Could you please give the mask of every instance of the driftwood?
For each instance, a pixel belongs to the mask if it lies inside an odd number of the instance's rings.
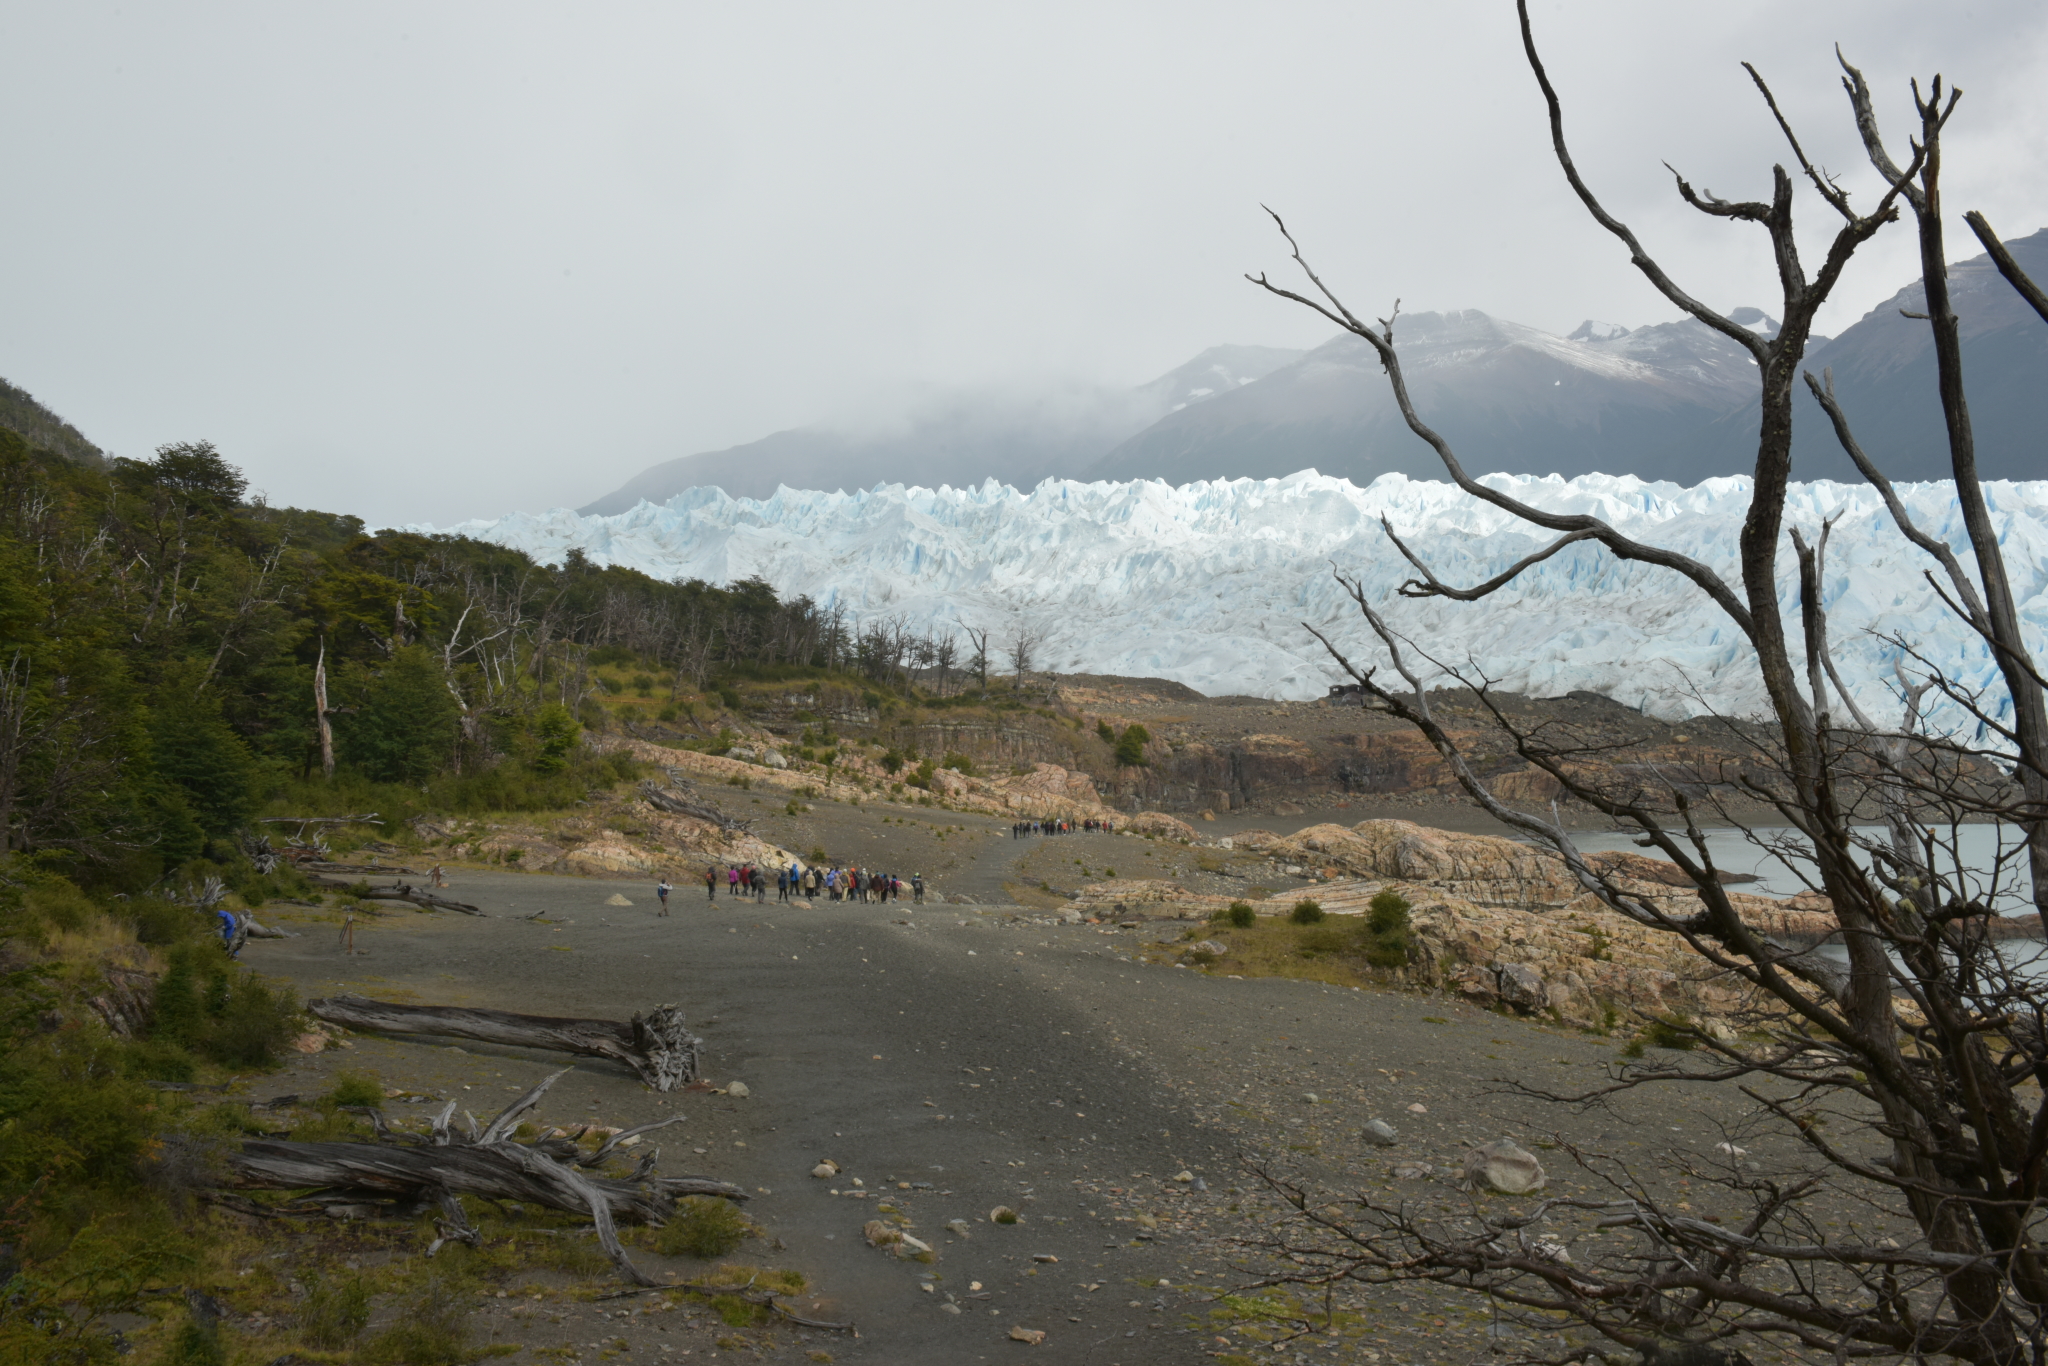
[[[307,1010],[324,1021],[369,1032],[427,1034],[605,1058],[629,1065],[653,1091],[671,1092],[698,1080],[701,1040],[688,1031],[679,1008],[665,1004],[628,1022],[536,1016],[470,1008],[402,1005],[350,994],[308,1002]]]
[[[382,1141],[372,1143],[247,1140],[225,1158],[230,1184],[242,1189],[317,1190],[330,1202],[368,1199],[400,1202],[409,1209],[439,1205],[438,1236],[428,1255],[451,1239],[475,1244],[481,1235],[468,1223],[459,1199],[464,1195],[527,1202],[562,1211],[589,1214],[606,1255],[637,1285],[657,1284],[634,1266],[616,1237],[618,1221],[662,1225],[683,1195],[710,1195],[741,1202],[747,1198],[743,1188],[702,1177],[662,1178],[651,1174],[657,1153],[650,1151],[631,1175],[622,1179],[585,1174],[612,1154],[623,1139],[679,1121],[680,1115],[618,1135],[598,1150],[587,1154],[572,1139],[554,1135],[529,1145],[511,1140],[518,1117],[534,1107],[563,1072],[557,1072],[528,1091],[481,1129],[468,1115],[465,1135],[452,1125],[453,1100],[434,1117],[430,1136],[392,1132],[379,1110],[367,1110]]]
[[[420,870],[392,864],[356,864],[313,859],[307,859],[296,864],[301,870],[311,873],[329,874],[334,873],[366,873],[388,875],[420,875]]]
[[[473,905],[435,896],[409,884],[398,882],[390,887],[369,887],[358,890],[360,885],[326,877],[309,876],[309,880],[316,885],[350,892],[360,900],[385,900],[405,902],[417,906],[458,911],[472,916],[487,917],[487,913]]]
[[[658,810],[709,822],[728,833],[746,833],[751,824],[726,815],[697,796],[691,784],[675,770],[667,770],[671,785],[666,789],[651,781],[642,781],[639,789],[642,797]]]

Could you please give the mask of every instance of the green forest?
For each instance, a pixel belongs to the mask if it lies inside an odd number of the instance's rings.
[[[115,459],[91,469],[0,430],[0,847],[91,885],[136,893],[202,855],[223,863],[231,840],[260,808],[279,802],[316,813],[422,793],[437,810],[514,810],[566,805],[594,778],[616,779],[576,744],[583,725],[604,723],[602,665],[629,662],[658,672],[671,698],[721,668],[821,662],[837,629],[807,602],[781,603],[767,584],[664,583],[630,570],[597,567],[578,556],[555,568],[481,541],[366,530],[357,518],[251,502],[241,473],[208,443],[168,445],[147,460]]]
[[[857,665],[860,643],[806,601],[784,603],[764,584],[669,583],[576,558],[554,568],[480,541],[369,531],[355,517],[265,505],[230,461],[208,443],[169,444],[141,461],[50,448],[30,439],[50,423],[0,425],[0,1361],[111,1361],[121,1344],[95,1325],[207,1273],[210,1239],[194,1212],[208,1152],[235,1106],[197,1104],[187,1087],[272,1065],[302,1026],[297,1000],[239,967],[223,952],[212,907],[319,895],[289,864],[261,874],[248,854],[266,815],[381,811],[390,822],[418,813],[557,809],[638,773],[636,764],[581,743],[588,729],[687,709],[722,678]],[[150,1004],[123,1017],[124,982],[149,981]],[[202,1333],[163,1359],[217,1361]]]

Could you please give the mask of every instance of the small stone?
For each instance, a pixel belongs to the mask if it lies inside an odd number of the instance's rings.
[[[1046,1333],[1042,1330],[1031,1329],[1019,1326],[1013,1326],[1007,1334],[1010,1339],[1030,1345],[1037,1345],[1042,1344],[1046,1337]]]
[[[907,1233],[899,1233],[898,1241],[899,1245],[914,1253],[929,1253],[933,1250],[930,1245]]]
[[[1423,1114],[1428,1112],[1426,1105],[1419,1103],[1412,1103],[1406,1107],[1409,1113]]]
[[[1426,1179],[1435,1174],[1435,1166],[1426,1162],[1405,1162],[1395,1164],[1389,1171],[1396,1180],[1417,1180]]]
[[[1305,1103],[1313,1105],[1319,1103],[1319,1097],[1316,1093],[1310,1092],[1303,1095],[1302,1099]]]
[[[1191,1183],[1194,1179],[1192,1172],[1184,1169],[1175,1175],[1173,1180],[1180,1183]]]
[[[1398,1141],[1398,1132],[1392,1125],[1381,1119],[1375,1118],[1368,1121],[1361,1131],[1361,1139],[1364,1143],[1375,1146],[1394,1146]]]
[[[1060,1260],[1056,1255],[1048,1253],[1042,1253],[1033,1255],[1033,1261],[1037,1263],[1051,1264],[1056,1263]]]
[[[903,1236],[900,1230],[879,1219],[867,1222],[863,1228],[863,1236],[870,1245],[876,1247],[892,1247],[899,1243]]]
[[[724,1093],[728,1096],[734,1098],[746,1098],[751,1094],[749,1089],[743,1081],[731,1081],[724,1089]]]
[[[1006,1206],[998,1206],[991,1210],[988,1217],[991,1223],[1006,1225],[1014,1225],[1020,1221],[1019,1215],[1013,1208]]]
[[[939,1305],[939,1311],[954,1315],[958,1315],[963,1312],[958,1304],[949,1301]]]
[[[612,906],[632,906],[633,902],[621,894],[615,893],[608,898],[604,904]]]
[[[814,1178],[826,1179],[839,1173],[839,1169],[836,1164],[829,1161],[822,1161],[811,1169],[810,1175]]]
[[[947,1222],[944,1226],[949,1233],[964,1241],[970,1237],[970,1227],[966,1220],[959,1218],[955,1218]]]

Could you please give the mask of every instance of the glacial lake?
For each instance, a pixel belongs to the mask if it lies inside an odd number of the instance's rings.
[[[1729,827],[1707,830],[1707,844],[1716,866],[1729,873],[1753,875],[1757,881],[1735,884],[1734,890],[1775,897],[1789,897],[1807,889],[1796,870],[1803,867],[1812,877],[1812,863],[1793,856],[1789,860],[1769,845],[1792,838],[1795,832],[1785,827],[1759,827],[1751,833]],[[1972,895],[1983,896],[1986,890],[1985,874],[1993,867],[2002,850],[2008,859],[1994,905],[2002,916],[2032,912],[2031,884],[2020,849],[2021,833],[2015,826],[1984,823],[1941,829],[1942,842],[1951,845],[1964,868],[1976,872],[1971,884]],[[1574,841],[1583,852],[1632,852],[1661,859],[1658,850],[1638,848],[1629,834],[1620,831],[1575,834]],[[1882,826],[1861,826],[1858,834],[1874,840],[1883,836]]]

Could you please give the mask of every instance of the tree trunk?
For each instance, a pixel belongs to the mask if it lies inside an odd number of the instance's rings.
[[[324,778],[331,781],[334,775],[335,760],[324,664],[325,647],[322,639],[314,673],[314,699],[322,770]]]
[[[376,1001],[353,994],[310,1001],[307,1010],[324,1021],[363,1031],[438,1035],[518,1047],[528,1047],[610,1059],[630,1066],[653,1091],[672,1092],[698,1080],[701,1040],[688,1032],[678,1007],[663,1005],[628,1022],[535,1016],[460,1007],[415,1006]]]

